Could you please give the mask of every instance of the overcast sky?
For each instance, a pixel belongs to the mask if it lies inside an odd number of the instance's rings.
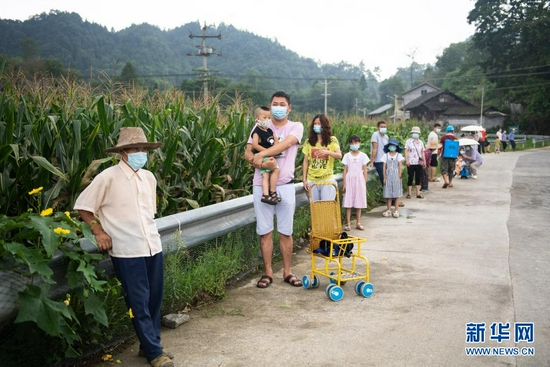
[[[190,1],[158,0],[149,2],[120,0],[13,0],[4,2],[0,10],[0,19],[24,20],[52,9],[77,13],[85,20],[118,30],[126,28],[133,24],[148,23],[167,30],[195,21],[212,25],[223,23],[268,38],[277,39],[279,43],[302,56],[324,63],[336,63],[343,61],[356,65],[363,61],[367,69],[381,68],[381,79],[394,75],[398,67],[410,65],[413,53],[415,61],[421,64],[434,64],[443,50],[451,44],[463,41],[475,33],[475,26],[467,24],[467,16],[476,4],[474,0],[280,0],[273,1],[257,0],[200,0]],[[223,33],[222,40],[216,48],[223,52]]]

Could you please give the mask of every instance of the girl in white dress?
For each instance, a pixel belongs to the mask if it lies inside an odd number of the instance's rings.
[[[346,223],[344,230],[351,231],[351,209],[356,208],[356,228],[360,230],[365,230],[361,222],[361,210],[367,208],[366,184],[367,180],[367,165],[370,161],[369,157],[364,153],[359,151],[360,145],[360,138],[356,135],[351,135],[349,139],[350,151],[344,155],[342,162],[344,164],[343,181],[343,208],[346,208]]]

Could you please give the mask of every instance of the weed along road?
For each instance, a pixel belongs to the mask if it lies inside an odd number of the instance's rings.
[[[367,213],[363,221],[366,231],[351,230],[351,234],[368,238],[364,247],[371,263],[370,280],[374,287],[374,295],[368,299],[355,295],[354,284],[343,285],[344,296],[340,302],[330,301],[324,293],[329,279],[322,277],[320,288],[306,290],[283,283],[282,268],[276,268],[274,283],[266,289],[256,288],[260,272],[230,290],[226,300],[190,313],[191,320],[177,329],[163,329],[162,338],[165,349],[173,354],[175,366],[489,366],[500,365],[523,366],[550,366],[550,286],[550,250],[548,246],[550,210],[550,149],[536,149],[527,151],[484,155],[485,162],[478,171],[478,179],[455,180],[452,188],[442,189],[442,182],[430,183],[430,193],[423,199],[405,199],[400,218],[384,218],[382,206]],[[112,356],[126,366],[147,366],[146,360],[137,356],[139,344],[135,344]],[[300,276],[310,273],[311,259],[304,248],[294,255],[293,273]]]

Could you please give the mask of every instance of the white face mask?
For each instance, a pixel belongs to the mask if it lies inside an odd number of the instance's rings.
[[[355,151],[357,151],[359,149],[360,145],[361,144],[354,144],[350,145],[350,150]]]
[[[260,127],[267,128],[270,126],[271,122],[271,120],[267,119],[265,120],[257,121],[257,123]]]
[[[435,132],[436,130],[436,133],[440,133],[441,132],[441,128],[436,128]]]

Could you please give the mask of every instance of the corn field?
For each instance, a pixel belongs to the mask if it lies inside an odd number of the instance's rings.
[[[124,126],[142,127],[150,141],[161,141],[163,147],[151,152],[147,168],[156,174],[158,182],[158,215],[163,216],[248,194],[252,171],[242,157],[249,132],[253,124],[246,104],[236,99],[233,106],[222,109],[214,97],[206,104],[191,100],[176,90],[148,93],[135,89],[106,85],[98,91],[69,80],[51,80],[29,81],[22,78],[3,76],[0,82],[3,91],[0,102],[0,213],[16,217],[30,207],[26,193],[37,187],[44,187],[42,202],[44,206],[63,211],[72,209],[76,197],[98,172],[116,162],[116,158],[106,153],[106,148],[116,145],[120,128]]]

